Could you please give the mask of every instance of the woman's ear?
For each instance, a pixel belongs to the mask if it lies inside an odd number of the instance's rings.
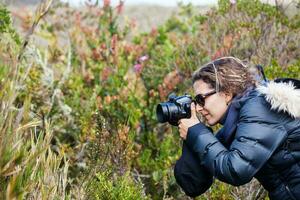
[[[233,94],[231,93],[225,93],[225,100],[227,105],[229,105],[229,104],[233,98]]]

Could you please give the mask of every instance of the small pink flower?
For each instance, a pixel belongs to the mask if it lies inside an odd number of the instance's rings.
[[[120,0],[119,3],[119,5],[115,8],[117,9],[117,13],[120,14],[123,10],[124,5],[124,1]]]
[[[135,64],[134,66],[134,70],[136,73],[140,73],[142,69],[142,65],[140,64]]]
[[[143,62],[149,59],[149,56],[147,55],[145,55],[141,57],[137,60],[140,62]]]
[[[232,4],[236,4],[237,3],[236,0],[230,0],[231,5]]]
[[[111,0],[104,0],[103,3],[104,8],[105,7],[109,7],[111,2],[109,1]]]

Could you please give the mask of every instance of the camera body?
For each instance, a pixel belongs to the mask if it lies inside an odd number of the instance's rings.
[[[178,121],[181,119],[186,118],[190,118],[191,116],[191,104],[193,101],[191,96],[186,94],[187,95],[179,96],[170,96],[168,101],[158,104],[156,109],[156,113],[158,121],[162,123],[167,122],[169,122],[171,125],[178,126]]]

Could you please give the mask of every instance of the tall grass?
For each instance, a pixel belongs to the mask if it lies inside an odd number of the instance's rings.
[[[9,14],[5,8],[1,7],[0,12],[1,17],[0,48],[0,186],[0,199],[64,199],[68,197],[66,195],[68,163],[63,152],[59,151],[54,152],[51,148],[51,143],[53,135],[50,121],[33,114],[31,111],[31,98],[30,94],[22,94],[22,91],[27,87],[26,82],[29,73],[32,67],[35,63],[34,56],[38,53],[34,48],[28,47],[29,39],[42,16],[49,8],[51,1],[44,1],[40,6],[37,13],[37,17],[34,22],[32,28],[22,44],[12,28]]]

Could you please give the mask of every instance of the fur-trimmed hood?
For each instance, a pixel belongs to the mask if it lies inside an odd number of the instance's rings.
[[[282,83],[276,83],[271,81],[265,85],[258,86],[257,89],[259,92],[265,95],[265,99],[271,104],[271,109],[274,110],[279,111],[283,111],[289,113],[292,117],[296,118],[300,118],[300,89],[296,89],[292,82],[286,83],[280,82]]]

